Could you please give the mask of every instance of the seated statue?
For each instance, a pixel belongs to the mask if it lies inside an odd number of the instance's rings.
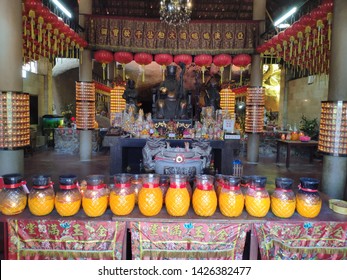
[[[159,119],[188,119],[188,104],[187,95],[183,87],[183,77],[185,70],[185,65],[182,63],[181,65],[182,71],[180,75],[180,81],[176,81],[176,74],[177,66],[171,65],[167,66],[167,76],[165,80],[160,84],[159,88],[156,93],[155,108],[156,110],[155,117]]]
[[[138,109],[137,102],[138,93],[135,87],[135,81],[130,79],[127,81],[127,85],[125,90],[122,96],[126,101],[126,104],[127,112],[129,107],[134,107],[135,111]]]

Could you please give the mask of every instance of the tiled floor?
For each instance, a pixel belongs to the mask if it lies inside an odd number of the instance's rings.
[[[87,175],[94,174],[102,174],[106,176],[106,181],[109,181],[109,161],[110,159],[108,151],[104,151],[92,155],[91,161],[80,161],[79,155],[56,154],[51,148],[48,150],[38,151],[34,152],[33,156],[29,155],[25,158],[25,172],[24,176],[30,186],[30,180],[33,175],[38,174],[47,174],[51,175],[53,182],[58,182],[59,175],[68,174],[73,174],[78,176],[79,180],[84,179]],[[267,177],[267,185],[270,189],[274,187],[275,177],[288,177],[294,179],[295,184],[298,185],[300,177],[311,177],[321,179],[322,161],[316,160],[310,165],[307,160],[298,159],[294,157],[291,162],[290,169],[285,167],[284,159],[278,164],[275,163],[275,158],[272,157],[268,158],[260,158],[258,164],[247,164],[246,160],[242,159],[243,165],[243,175],[261,175]]]

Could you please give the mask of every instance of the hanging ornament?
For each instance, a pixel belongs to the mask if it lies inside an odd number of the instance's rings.
[[[37,21],[37,27],[39,31],[38,36],[38,42],[42,42],[42,32],[44,24],[45,24],[46,18],[50,13],[50,11],[47,7],[42,5],[43,6],[39,6],[36,11],[37,11],[38,16]]]
[[[242,73],[247,66],[251,63],[251,56],[247,54],[238,54],[240,55],[236,55],[233,59],[233,64],[238,67],[240,67],[240,85],[242,85]]]
[[[223,83],[223,76],[224,68],[232,63],[232,59],[231,55],[225,54],[220,54],[215,56],[214,55],[213,62],[216,66],[220,67],[221,77],[221,83]],[[230,73],[231,71],[231,66],[230,68]],[[229,76],[229,81],[230,79],[230,74]]]
[[[201,67],[202,75],[202,81],[203,83],[205,82],[204,75],[205,70],[206,72],[206,67],[210,66],[212,62],[212,55],[205,54],[201,54],[194,57],[194,63]]]
[[[133,54],[131,52],[127,52],[119,51],[121,52],[116,52],[114,55],[114,60],[119,63],[121,63],[123,72],[123,81],[125,81],[125,65],[129,63],[133,60]]]
[[[105,80],[105,73],[106,65],[111,62],[113,61],[113,54],[111,51],[103,50],[99,50],[94,53],[94,58],[97,62],[102,63],[103,75],[103,80]]]
[[[322,43],[321,40],[321,35],[325,25],[324,26],[324,21],[326,18],[326,13],[319,7],[310,12],[310,16],[316,21],[317,36],[317,45],[319,45]]]
[[[136,62],[140,65],[141,65],[143,71],[142,72],[142,82],[146,81],[145,80],[145,65],[146,65],[150,64],[153,60],[153,56],[151,54],[145,53],[136,53],[134,57],[135,62]]]
[[[31,35],[33,41],[35,38],[34,31],[35,23],[35,19],[37,15],[37,14],[36,10],[42,7],[42,2],[38,0],[26,0],[24,4],[25,8],[26,9],[24,10],[28,12],[28,16],[30,19]]]
[[[326,19],[328,26],[328,41],[329,43],[328,48],[330,51],[331,47],[331,29],[333,13],[333,0],[325,0],[320,6],[321,10],[325,13],[326,13]]]
[[[312,28],[315,24],[315,20],[309,15],[304,15],[304,16],[300,18],[300,23],[303,25],[305,29],[304,30],[306,41],[305,46],[305,50],[307,51],[309,46],[312,30]]]
[[[173,61],[173,56],[170,54],[156,54],[154,57],[155,62],[159,64],[161,66],[162,72],[162,79],[164,82],[165,78],[165,73],[166,67],[172,63]]]
[[[287,52],[288,44],[288,39],[285,33],[283,32],[285,31],[282,31],[278,33],[278,38],[280,46],[281,44],[281,48],[283,51],[283,59],[286,63],[287,59],[287,54],[286,56]]]
[[[294,43],[295,41],[295,37],[297,32],[292,27],[288,27],[290,28],[287,28],[284,32],[287,38],[289,38],[290,45],[289,46],[290,50],[289,54],[289,58],[292,59]]]
[[[297,22],[293,23],[292,28],[296,33],[296,39],[298,42],[298,54],[301,54],[302,49],[302,45],[303,39],[304,38],[303,33],[305,28],[301,23],[300,21],[295,21]],[[295,41],[294,42],[295,44]]]

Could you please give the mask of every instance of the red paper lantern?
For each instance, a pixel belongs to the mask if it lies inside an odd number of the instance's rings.
[[[239,67],[243,67],[244,68],[248,66],[251,62],[251,56],[247,54],[238,54],[240,55],[236,55],[233,59],[233,64]]]
[[[202,73],[202,79],[203,83],[205,82],[204,77],[204,73],[206,69],[207,66],[210,66],[211,62],[212,64],[213,58],[212,60],[212,55],[205,54],[201,54],[194,57],[194,61],[197,65],[201,67]]]
[[[103,50],[99,50],[94,53],[94,58],[97,62],[102,63],[103,73],[103,78],[105,81],[105,72],[106,64],[107,64],[113,61],[113,54],[111,51]]]
[[[175,55],[174,57],[174,61],[177,65],[181,62],[185,64],[186,65],[188,65],[192,63],[192,56],[187,54],[178,54],[180,55]]]
[[[157,63],[161,66],[162,70],[162,79],[164,82],[165,76],[165,72],[166,66],[171,64],[173,61],[173,56],[170,54],[156,54],[154,58],[155,62]]]
[[[153,56],[151,54],[145,53],[136,53],[134,57],[135,62],[136,62],[141,65],[142,69],[143,69],[142,76],[142,82],[146,81],[145,80],[145,75],[144,66],[150,64],[153,60]]]
[[[119,51],[121,52],[116,52],[114,55],[114,60],[118,62],[119,63],[121,63],[123,71],[123,82],[125,79],[125,65],[129,63],[133,60],[133,54],[131,52]]]
[[[245,67],[247,67],[251,62],[251,56],[247,54],[237,54],[233,59],[233,64],[236,66],[240,67],[240,85],[242,85],[242,73]]]
[[[213,61],[213,62],[216,66],[220,67],[221,77],[221,84],[223,81],[223,76],[224,68],[232,63],[232,59],[231,55],[225,54],[221,54],[214,56]],[[231,74],[231,70],[230,68],[230,72]],[[230,77],[229,78],[230,80]]]

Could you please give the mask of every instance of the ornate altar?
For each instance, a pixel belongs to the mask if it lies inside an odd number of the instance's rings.
[[[193,141],[190,148],[189,142],[185,142],[183,147],[171,147],[169,142],[167,142],[163,139],[148,139],[142,151],[144,167],[148,170],[154,170],[158,174],[183,174],[192,177],[197,174],[201,174],[204,168],[206,168],[210,165],[212,148],[208,142],[204,141]]]

